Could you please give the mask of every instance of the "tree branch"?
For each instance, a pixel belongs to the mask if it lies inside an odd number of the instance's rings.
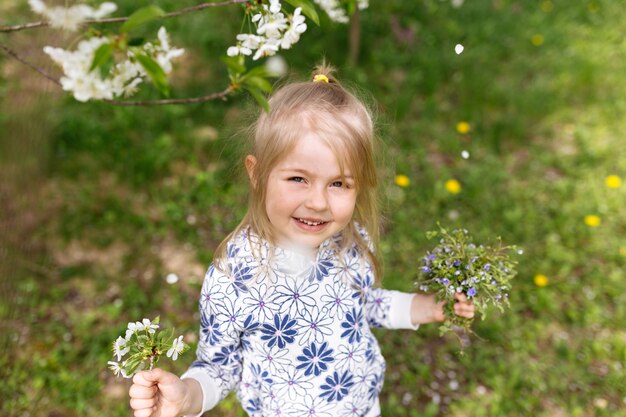
[[[235,90],[231,85],[221,92],[220,92],[198,97],[171,99],[154,100],[136,101],[104,100],[102,100],[112,105],[123,106],[143,106],[166,105],[191,104],[200,103],[218,99],[224,99]]]
[[[227,6],[233,4],[241,4],[249,2],[251,0],[228,0],[220,2],[208,2],[185,8],[165,14],[161,18],[169,18],[209,8]],[[43,21],[33,22],[24,24],[9,26],[0,26],[0,33],[5,33],[18,31],[27,29],[31,29],[49,26],[49,22]],[[124,22],[127,21],[130,17],[119,17],[115,18],[89,19],[82,22],[85,24],[112,23]]]
[[[55,78],[49,74],[44,70],[38,66],[26,60],[20,56],[14,51],[4,45],[0,44],[0,50],[4,51],[8,55],[10,56],[39,73],[49,80],[56,84],[56,85],[61,86],[61,83]]]

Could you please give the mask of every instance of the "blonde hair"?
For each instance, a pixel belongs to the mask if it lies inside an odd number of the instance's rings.
[[[216,266],[226,257],[226,243],[243,229],[249,227],[257,234],[271,243],[275,243],[270,222],[266,212],[266,190],[270,172],[294,147],[304,131],[313,132],[327,144],[338,158],[342,176],[347,166],[354,179],[357,195],[353,219],[369,234],[369,242],[365,240],[351,221],[342,232],[340,252],[347,250],[355,244],[371,260],[377,281],[380,274],[380,262],[375,253],[379,243],[379,213],[377,192],[376,143],[371,112],[362,102],[344,88],[332,75],[333,68],[323,64],[315,69],[312,79],[317,81],[298,82],[287,84],[275,91],[269,101],[271,111],[262,113],[251,128],[254,140],[250,153],[256,158],[251,180],[248,211],[238,226],[216,249],[214,256]]]

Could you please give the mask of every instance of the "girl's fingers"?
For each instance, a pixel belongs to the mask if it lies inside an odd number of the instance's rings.
[[[130,403],[131,408],[134,410],[148,409],[152,409],[156,404],[156,400],[153,398],[147,399],[143,399],[131,398]]]
[[[473,318],[474,316],[475,308],[472,302],[464,302],[458,301],[454,306],[455,314],[466,318]]]
[[[456,292],[455,297],[459,302],[464,303],[471,303],[471,301],[468,301],[467,297],[465,294],[461,293],[457,293]]]
[[[149,387],[154,385],[159,381],[154,378],[152,373],[149,371],[141,371],[137,373],[136,373],[133,378],[133,383],[135,384],[144,386]]]
[[[133,384],[129,390],[129,397],[136,399],[150,399],[155,397],[158,389],[156,385],[150,386],[146,386],[135,384]]]
[[[139,410],[135,410],[133,414],[136,417],[148,417],[152,416],[152,415],[155,410],[154,406],[153,408],[148,408]]]

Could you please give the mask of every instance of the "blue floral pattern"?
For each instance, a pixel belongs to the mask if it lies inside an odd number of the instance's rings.
[[[196,360],[191,367],[209,375],[219,388],[221,399],[234,389],[244,409],[251,417],[282,416],[323,416],[327,417],[362,416],[379,413],[374,407],[382,387],[385,363],[369,326],[394,328],[389,312],[394,300],[392,292],[374,287],[373,270],[367,259],[355,246],[344,252],[338,250],[338,235],[322,244],[314,261],[280,248],[274,248],[254,234],[246,231],[234,236],[227,246],[227,256],[218,267],[212,264],[207,271],[200,298],[200,334]]]

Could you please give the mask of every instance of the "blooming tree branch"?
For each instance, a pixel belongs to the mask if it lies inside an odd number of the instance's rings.
[[[162,18],[168,18],[180,16],[189,13],[211,8],[221,7],[236,4],[243,4],[248,2],[251,0],[227,0],[227,1],[204,3],[163,14]],[[0,33],[6,33],[24,30],[33,29],[51,26],[51,22],[47,21],[39,21],[22,24],[9,26],[0,26]],[[122,23],[128,20],[129,16],[124,17],[107,18],[89,19],[85,19],[81,22],[84,24],[97,24]]]
[[[87,25],[105,23],[122,23],[117,33],[110,33],[100,30],[87,30],[73,51],[47,45],[42,50],[64,71],[59,81],[36,65],[29,62],[8,47],[0,45],[0,50],[31,68],[72,94],[77,101],[102,100],[114,105],[135,106],[200,103],[224,98],[240,90],[247,90],[265,110],[269,108],[264,95],[273,89],[268,77],[277,76],[263,66],[247,69],[246,56],[254,61],[275,55],[280,49],[290,49],[307,29],[307,18],[319,26],[319,18],[313,4],[325,11],[332,20],[346,23],[348,14],[367,6],[368,0],[229,0],[208,2],[166,13],[155,5],[144,7],[125,17],[105,17],[117,10],[117,4],[103,1],[97,8],[80,3],[69,7],[49,6],[42,0],[27,0],[31,10],[45,17],[44,21],[11,26],[0,26],[0,34],[48,26],[73,32]],[[234,4],[244,4],[244,22],[248,22],[249,33],[241,33],[236,36],[236,44],[228,48],[222,60],[228,67],[229,85],[222,91],[198,97],[186,98],[169,98],[169,75],[173,69],[172,61],[181,56],[185,50],[171,46],[169,35],[164,27],[159,28],[156,39],[147,41],[130,35],[136,28],[150,21],[179,16],[204,9],[227,6]],[[118,98],[133,96],[147,79],[166,97],[159,100],[125,101]]]

